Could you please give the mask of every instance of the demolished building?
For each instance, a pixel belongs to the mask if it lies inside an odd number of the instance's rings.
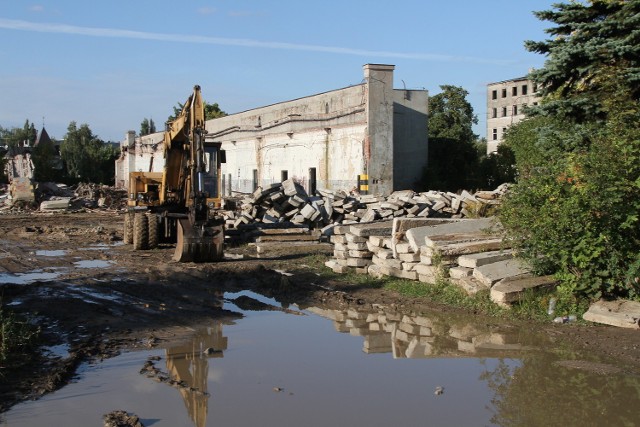
[[[427,130],[428,90],[393,89],[393,65],[365,64],[363,83],[340,89],[258,108],[206,121],[207,140],[221,143],[226,153],[226,162],[222,166],[221,176],[223,195],[229,196],[235,193],[251,193],[259,187],[266,188],[273,184],[292,179],[301,185],[311,194],[318,188],[337,190],[350,190],[355,189],[373,194],[389,194],[395,190],[416,187],[427,165]],[[122,143],[122,155],[116,162],[116,185],[126,189],[130,171],[159,172],[163,169],[162,132],[136,138],[132,131]]]

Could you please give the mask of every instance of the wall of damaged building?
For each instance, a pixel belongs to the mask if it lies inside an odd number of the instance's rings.
[[[428,162],[428,92],[423,90],[394,90],[393,126],[393,155],[394,163],[393,174],[394,190],[409,189],[419,190],[420,184],[425,172]]]
[[[121,154],[115,163],[115,184],[117,188],[127,188],[128,184],[128,177],[130,172],[162,172],[164,167],[164,161],[163,144],[164,132],[159,132],[139,137],[136,136],[134,131],[128,131],[124,139],[121,143]]]
[[[364,173],[363,154],[364,133],[366,128],[364,103],[366,99],[365,85],[358,85],[334,91],[256,109],[212,120],[207,121],[207,139],[222,143],[222,147],[226,152],[226,162],[222,167],[226,191],[250,193],[258,186],[265,188],[284,179],[293,178],[308,189],[311,176],[315,173],[317,188],[348,189],[356,185],[358,174]]]
[[[359,174],[368,175],[369,193],[388,194],[397,189],[410,188],[421,178],[427,163],[427,114],[428,92],[424,90],[393,90],[393,65],[367,64],[364,68],[364,83],[341,89],[260,108],[207,121],[208,140],[221,142],[228,162],[222,166],[224,194],[234,192],[251,193],[258,185],[264,188],[292,177],[309,191],[314,174],[316,188],[352,190],[357,188]]]
[[[424,90],[393,90],[394,65],[367,64],[363,67],[364,83],[340,89],[254,109],[206,121],[207,140],[221,143],[226,153],[226,162],[222,166],[223,195],[228,196],[234,193],[251,193],[259,186],[266,189],[269,185],[293,178],[310,192],[314,175],[315,187],[333,190],[347,190],[358,189],[358,175],[367,175],[370,194],[388,194],[395,190],[412,188],[422,176],[427,163],[427,112],[428,92]],[[118,186],[126,186],[129,171],[161,171],[163,163],[162,150],[162,133],[139,138],[129,134],[123,145],[123,154],[117,164],[116,178]]]

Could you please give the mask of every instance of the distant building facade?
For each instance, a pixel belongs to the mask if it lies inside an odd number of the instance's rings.
[[[206,122],[207,140],[221,143],[226,153],[226,162],[222,166],[223,195],[227,196],[236,193],[251,193],[259,186],[263,188],[291,178],[309,190],[320,188],[350,190],[358,187],[359,177],[366,176],[370,194],[388,194],[394,190],[415,188],[427,167],[428,140],[427,133],[428,90],[393,89],[393,65],[377,64],[365,64],[364,78],[361,84],[229,115]],[[122,156],[116,163],[116,184],[126,188],[129,171],[161,171],[164,163],[162,152],[162,132],[139,138],[130,131],[122,145]]]
[[[503,138],[504,134],[508,127],[522,120],[525,116],[524,111],[525,107],[535,105],[539,102],[538,89],[535,83],[526,77],[522,77],[513,79],[487,84],[487,154],[495,153]]]

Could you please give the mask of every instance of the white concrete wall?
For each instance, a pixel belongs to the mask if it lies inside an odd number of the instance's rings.
[[[393,65],[367,64],[364,68],[364,83],[332,91],[254,109],[206,121],[207,141],[220,142],[226,153],[226,163],[222,165],[223,195],[228,196],[231,192],[250,193],[254,191],[254,169],[258,176],[257,185],[264,187],[281,182],[283,169],[288,172],[288,178],[294,178],[309,190],[309,168],[316,168],[316,188],[351,190],[357,188],[357,177],[361,174],[369,174],[370,193],[388,194],[397,189],[404,189],[420,179],[427,163],[427,91],[393,90]],[[134,139],[133,147],[131,142],[123,142],[124,156],[117,163],[116,185],[125,185],[129,171],[161,171],[164,163],[161,144],[157,145],[158,153],[153,153],[154,141],[162,142],[161,133]],[[404,188],[395,188],[394,179]],[[400,126],[397,133],[394,126]]]
[[[158,132],[140,137],[135,137],[134,131],[129,131],[121,143],[121,157],[116,160],[115,171],[115,184],[116,188],[127,188],[128,184],[128,177],[130,172],[162,172],[164,167],[163,146],[164,132]]]
[[[227,187],[231,174],[231,185],[234,192],[248,193],[254,191],[253,170],[258,170],[258,184],[264,188],[273,183],[281,182],[282,170],[288,171],[288,178],[294,178],[308,189],[309,168],[316,168],[317,188],[350,189],[356,186],[358,174],[364,173],[363,150],[365,124],[364,105],[366,97],[364,84],[256,109],[212,120],[206,121],[207,139],[221,143],[226,153],[227,162],[221,166]]]

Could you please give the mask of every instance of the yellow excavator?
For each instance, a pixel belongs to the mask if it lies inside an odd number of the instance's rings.
[[[129,178],[128,205],[124,220],[124,242],[132,244],[135,250],[150,249],[161,243],[176,243],[173,259],[180,262],[203,262],[216,261],[223,258],[224,233],[224,220],[220,214],[221,202],[221,163],[225,163],[225,155],[220,143],[206,141],[204,105],[201,94],[200,86],[196,85],[176,119],[167,123],[163,144],[165,163],[163,172],[131,172]]]

